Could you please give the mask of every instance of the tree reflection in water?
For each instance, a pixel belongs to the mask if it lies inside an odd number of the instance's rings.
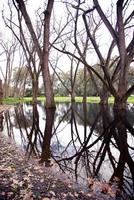
[[[49,166],[50,164],[51,153],[50,146],[52,135],[54,120],[55,108],[46,108],[46,119],[45,130],[42,143],[41,148],[42,146],[41,150],[42,148],[41,157],[40,155],[41,159],[40,161],[41,163],[45,162],[46,166]]]
[[[0,132],[3,131],[3,120],[4,118],[3,113],[0,113]]]
[[[23,142],[23,147],[26,151],[28,156],[35,155],[41,158],[40,161],[45,163],[51,166],[50,159],[51,157],[62,171],[66,173],[74,174],[75,178],[79,181],[79,177],[96,177],[101,180],[104,178],[109,181],[116,183],[120,189],[120,194],[118,191],[118,195],[122,195],[122,197],[130,199],[133,195],[134,191],[134,162],[133,158],[134,152],[134,132],[133,125],[132,112],[127,111],[127,115],[125,111],[116,112],[112,113],[112,106],[105,105],[103,107],[97,104],[79,104],[74,103],[70,104],[58,104],[56,112],[52,109],[46,110],[46,113],[43,112],[44,106],[40,104],[26,105],[16,107],[14,112],[8,114],[8,118],[6,115],[6,123],[9,128],[17,127],[20,131],[20,137]],[[133,111],[133,106],[129,105],[131,111]],[[13,134],[16,131],[12,131]]]

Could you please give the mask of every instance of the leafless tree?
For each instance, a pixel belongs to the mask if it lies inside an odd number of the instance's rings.
[[[49,68],[48,64],[49,54],[49,42],[50,26],[50,22],[51,14],[53,6],[54,1],[52,0],[50,0],[48,1],[46,9],[44,13],[44,23],[43,21],[44,26],[43,43],[43,50],[41,47],[37,36],[34,30],[31,19],[30,18],[26,9],[26,8],[25,4],[23,0],[20,1],[16,0],[17,1],[13,1],[15,7],[21,12],[24,19],[27,27],[30,34],[31,38],[32,41],[35,46],[38,56],[40,60],[41,69],[43,78],[45,91],[46,97],[46,107],[51,108],[51,107],[55,107],[53,92],[51,84]]]
[[[3,10],[3,19],[5,23],[6,26],[11,30],[13,35],[17,40],[20,45],[19,50],[21,52],[21,56],[19,53],[19,62],[18,60],[20,66],[19,67],[20,69],[23,65],[23,70],[25,66],[26,67],[28,71],[27,70],[28,74],[30,74],[32,82],[33,102],[37,102],[38,90],[38,81],[41,70],[41,66],[34,43],[31,41],[30,37],[27,33],[27,30],[25,26],[24,27],[24,23],[21,12],[20,11],[16,6],[18,21],[16,22],[13,16],[13,7],[10,1],[9,0],[8,4],[10,15],[10,17],[6,17]],[[39,40],[41,36],[41,31],[42,25],[39,26],[39,23],[37,19],[38,36],[37,34]],[[20,62],[22,62],[22,58],[24,58],[25,56],[25,59],[23,59],[23,64]],[[25,76],[25,81],[24,83],[26,82],[27,76]],[[23,88],[25,88],[25,83],[24,85],[23,83]],[[37,16],[40,17],[38,14],[38,12],[37,11]],[[21,73],[21,68],[20,71]]]
[[[102,82],[103,83],[104,81],[104,85],[106,84],[104,78],[104,76],[101,76],[99,72],[93,67],[91,66],[90,61],[90,55],[92,54],[93,48],[91,45],[91,42],[87,32],[82,24],[82,19],[81,17],[84,10],[80,7],[82,6],[84,2],[78,1],[77,5],[75,7],[76,2],[69,4],[71,3],[66,2],[66,7],[68,15],[72,17],[68,24],[68,27],[70,27],[72,31],[68,32],[66,30],[66,34],[62,34],[59,38],[59,43],[53,45],[54,48],[62,53],[66,54],[68,56],[79,63],[79,65],[83,66],[84,70],[85,78],[85,85],[83,101],[86,101],[86,86],[88,77],[90,77],[95,88],[98,94],[102,97],[102,91],[100,91],[95,79],[96,79],[96,75]],[[89,17],[88,24],[89,27],[92,31],[92,36],[96,41],[96,33],[99,29],[100,25],[102,24],[102,20],[95,21],[94,17],[92,15],[92,19],[90,18]],[[94,27],[93,24],[94,20],[95,22]],[[74,64],[73,67],[74,69]]]
[[[5,72],[4,72],[1,67],[1,72],[4,80],[3,85],[3,92],[4,92],[3,96],[6,97],[11,95],[10,91],[11,89],[11,82],[13,66],[17,45],[18,44],[16,40],[12,40],[11,42],[9,41],[5,42],[1,40],[0,43],[1,47],[3,48],[4,54],[3,56],[5,57],[4,59],[6,64],[5,69],[6,69]]]
[[[126,1],[118,0],[116,6],[116,24],[114,28],[103,11],[98,1],[94,0],[94,5],[92,9],[89,9],[83,12],[83,18],[88,35],[91,41],[96,53],[97,54],[100,61],[100,65],[104,73],[106,84],[105,84],[107,88],[115,98],[115,104],[114,104],[117,109],[124,109],[126,105],[126,101],[128,97],[134,89],[134,85],[129,88],[128,87],[127,83],[129,67],[133,59],[134,55],[134,34],[129,41],[129,43],[127,46],[125,32],[128,26],[129,27],[133,28],[130,26],[134,13],[133,11],[128,14],[127,18],[125,18],[124,11],[128,5],[129,1]],[[93,12],[95,9],[105,25],[107,29],[111,35],[112,39],[112,42],[108,50],[108,53],[106,61],[105,60],[99,48],[98,47],[96,42],[92,36],[88,27],[86,16]],[[109,69],[108,64],[109,66],[112,51],[114,46],[116,46],[118,50],[119,56],[118,62],[112,77],[110,76]],[[118,73],[118,88],[116,89],[113,84],[113,80]]]
[[[3,98],[3,91],[2,80],[0,80],[0,104],[2,104]]]

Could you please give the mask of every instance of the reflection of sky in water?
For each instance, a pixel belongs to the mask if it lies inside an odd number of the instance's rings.
[[[64,158],[65,157],[73,155],[79,148],[81,146],[80,141],[83,142],[84,140],[85,129],[87,137],[90,132],[91,126],[93,123],[95,118],[99,112],[99,104],[91,104],[87,106],[87,119],[88,121],[86,129],[84,128],[84,124],[83,120],[85,116],[83,109],[82,104],[78,104],[74,106],[75,113],[73,113],[75,117],[76,121],[77,131],[76,131],[74,123],[71,126],[71,111],[66,114],[70,108],[70,104],[58,104],[55,116],[54,129],[56,132],[54,130],[53,136],[51,140],[51,148],[53,155]],[[26,150],[27,142],[27,135],[24,127],[22,126],[23,133],[20,133],[15,114],[13,107],[10,111],[10,119],[13,129],[12,131],[15,142]],[[105,159],[100,169],[99,173],[101,178],[108,180],[113,172],[113,167],[112,169],[107,153]],[[32,105],[28,104],[24,104],[23,107],[27,123],[27,127],[28,135],[30,132],[30,127],[32,123],[32,119],[33,109]],[[39,119],[39,123],[42,133],[44,132],[45,124],[45,120],[44,105],[39,103],[38,107]],[[102,130],[101,120],[97,124],[96,128],[93,133],[88,143],[88,146],[97,139],[99,135]],[[89,154],[91,154],[90,161],[92,163],[97,152],[101,145],[102,141],[100,139],[93,147],[89,149]],[[127,106],[130,110],[130,113],[128,113],[128,119],[130,119],[131,125],[134,125],[132,116],[134,116],[134,105],[131,104]],[[112,154],[115,158],[118,158],[119,152],[112,144],[110,147]],[[131,147],[134,143],[134,138],[128,133],[128,142]],[[8,129],[5,122],[4,128],[4,132],[7,136]],[[110,117],[112,120],[113,116],[111,110],[113,109],[110,107]],[[83,175],[87,172],[80,170],[81,175]],[[31,140],[34,141],[34,134]],[[74,166],[71,162],[69,166]],[[131,155],[133,152],[133,150],[130,150]],[[72,142],[72,137],[75,142]],[[77,134],[79,134],[79,140],[77,135]],[[73,135],[71,134],[73,130]],[[40,151],[42,149],[39,147]],[[74,158],[73,161],[74,163]]]
[[[61,124],[58,130],[59,131],[57,135],[56,133],[56,136],[53,136],[51,141],[52,145],[53,146],[51,147],[56,146],[57,142],[57,137],[60,144],[56,149],[55,155],[57,155],[61,154],[61,152],[65,150],[67,145],[70,143],[72,138],[70,124],[67,125],[67,123],[61,123]],[[110,177],[113,171],[113,170],[110,163],[109,164],[109,159],[107,155],[104,161],[100,171],[101,177],[103,179],[108,180]],[[90,158],[90,162],[92,160],[93,163],[93,157],[95,157],[96,153],[100,147],[102,142],[100,141],[98,141],[90,150],[90,151],[93,156]],[[65,157],[73,155],[75,153],[75,149],[72,143],[71,143],[68,148],[66,153],[63,154],[62,157]],[[81,125],[77,125],[77,127],[79,131],[79,136],[82,142],[84,141],[84,127]],[[111,145],[111,151],[114,157],[118,158],[119,154],[119,152],[115,147]],[[75,141],[75,146],[77,149],[78,150],[80,146],[80,143],[77,138],[77,134],[75,132],[73,138]],[[92,136],[88,144],[89,145],[93,143],[98,137],[96,132],[95,130],[93,135],[92,133]],[[90,128],[87,127],[87,133],[91,132],[90,131]]]

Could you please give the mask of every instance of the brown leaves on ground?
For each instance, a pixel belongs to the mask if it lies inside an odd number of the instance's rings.
[[[93,193],[85,193],[82,191],[77,191],[73,188],[73,184],[69,183],[65,180],[62,180],[56,177],[52,172],[50,168],[47,168],[42,165],[39,165],[38,159],[31,159],[27,161],[23,151],[17,148],[13,142],[8,139],[6,139],[0,134],[0,200],[13,200],[11,199],[18,200],[96,200],[101,200],[105,199],[109,200],[108,196],[98,196],[92,192]]]
[[[88,178],[88,181],[89,187],[94,194],[105,194],[114,199],[115,199],[118,193],[120,193],[120,191],[118,187],[117,180],[115,181],[117,182],[110,184],[112,183],[108,183],[104,181],[101,182],[96,179],[90,178]]]

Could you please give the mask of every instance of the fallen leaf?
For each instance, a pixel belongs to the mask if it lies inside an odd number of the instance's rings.
[[[55,196],[55,192],[54,191],[51,191],[48,193],[52,195]]]

